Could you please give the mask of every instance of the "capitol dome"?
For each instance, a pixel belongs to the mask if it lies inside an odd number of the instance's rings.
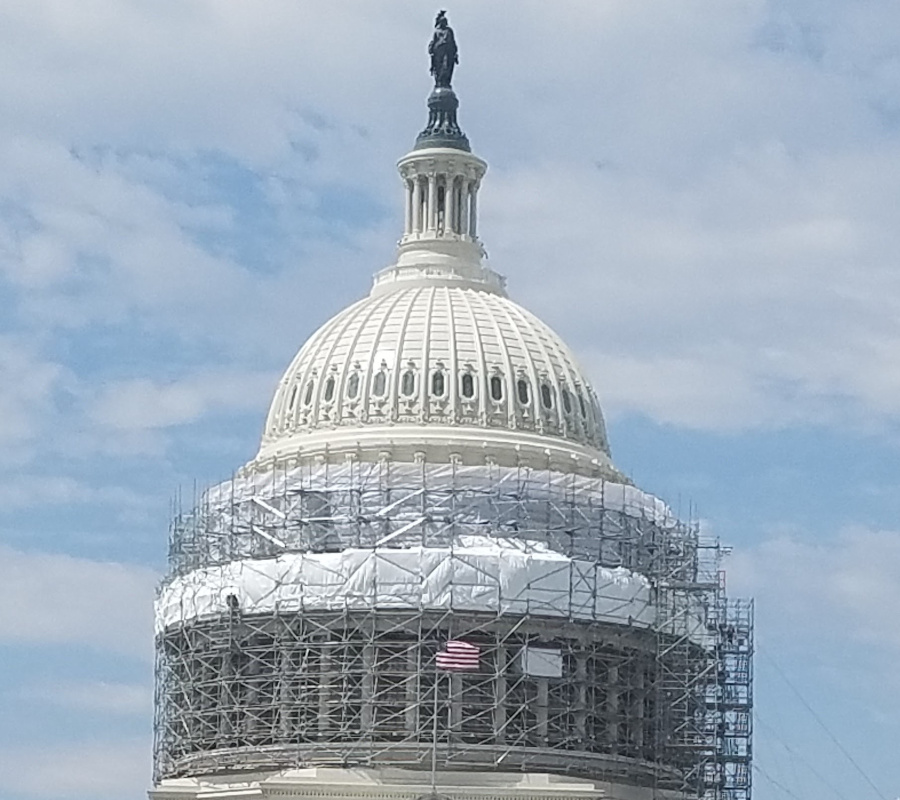
[[[369,461],[387,457],[397,461],[453,461],[470,465],[530,466],[622,480],[612,465],[603,416],[593,389],[569,348],[544,322],[508,298],[503,278],[484,264],[484,250],[477,236],[477,192],[487,165],[469,152],[457,148],[427,146],[402,158],[399,167],[406,191],[405,228],[395,264],[379,273],[369,296],[343,310],[314,333],[298,353],[280,381],[266,421],[261,448],[250,469],[266,469],[273,463],[322,459],[338,462],[348,457]]]
[[[453,34],[442,11],[435,20],[428,124],[399,166],[405,200],[404,228],[394,263],[377,273],[370,294],[332,317],[304,343],[275,390],[258,454],[229,479],[204,490],[190,509],[177,509],[170,528],[168,571],[156,599],[156,699],[153,800],[248,797],[419,800],[486,797],[509,800],[678,800],[719,797],[749,800],[752,717],[752,605],[727,599],[716,544],[615,471],[595,390],[568,347],[552,329],[507,297],[505,279],[489,267],[477,231],[477,194],[486,169],[456,122]]]

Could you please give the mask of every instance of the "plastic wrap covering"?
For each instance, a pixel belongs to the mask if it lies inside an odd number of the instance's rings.
[[[512,468],[353,462],[342,466],[306,466],[240,476],[207,490],[191,513],[177,516],[172,528],[170,567],[174,574],[233,561],[277,556],[284,552],[336,552],[349,548],[370,549],[388,543],[394,548],[445,547],[465,536],[486,536],[492,539],[527,540],[574,559],[649,574],[682,570],[682,579],[689,579],[694,566],[696,532],[678,522],[662,501],[631,486],[562,473]]]
[[[187,620],[229,613],[229,601],[243,613],[387,609],[406,610],[447,610],[550,617],[650,626],[656,620],[649,580],[623,568],[611,569],[572,559],[526,542],[516,543],[474,537],[451,548],[374,549],[370,550],[349,549],[338,553],[282,555],[272,559],[244,561],[199,570],[173,581],[161,594],[157,607],[158,629]]]

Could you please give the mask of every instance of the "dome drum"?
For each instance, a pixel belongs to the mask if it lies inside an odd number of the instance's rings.
[[[438,765],[446,769],[491,769],[563,772],[599,780],[618,779],[626,770],[635,784],[675,788],[681,779],[679,756],[662,747],[665,737],[634,708],[653,703],[659,663],[655,635],[611,626],[507,620],[475,614],[455,614],[451,629],[446,616],[379,612],[352,619],[343,614],[248,615],[238,612],[168,629],[158,637],[162,660],[185,665],[183,684],[187,692],[178,706],[169,706],[159,757],[163,776],[170,778],[216,767],[229,771],[253,770],[260,765],[310,763],[365,766],[416,766],[429,759],[436,740]],[[433,662],[441,641],[460,636],[480,647],[480,666],[476,672],[446,675],[422,667]],[[558,653],[560,677],[542,677],[523,660],[531,648]],[[212,643],[231,640],[239,659]],[[355,744],[348,756],[346,738],[352,730]],[[409,691],[423,702],[410,704]],[[221,699],[209,703],[209,692]],[[682,724],[675,715],[668,724]]]

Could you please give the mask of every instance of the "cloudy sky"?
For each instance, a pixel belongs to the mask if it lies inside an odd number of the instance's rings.
[[[462,52],[455,85],[462,101],[461,123],[491,168],[481,195],[481,230],[494,268],[508,276],[512,296],[552,324],[582,357],[608,413],[615,460],[640,483],[735,546],[729,561],[731,589],[758,598],[756,800],[897,797],[900,793],[900,203],[900,4],[895,0],[459,0],[449,8]],[[4,800],[88,800],[140,798],[149,781],[153,591],[163,571],[171,497],[225,477],[253,455],[277,376],[310,332],[366,290],[372,273],[389,264],[403,219],[395,165],[424,123],[429,80],[424,52],[436,7],[420,0],[3,0],[0,7],[0,775]]]

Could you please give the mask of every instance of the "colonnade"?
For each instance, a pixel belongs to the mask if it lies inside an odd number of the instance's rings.
[[[437,234],[453,233],[475,239],[477,235],[477,202],[478,180],[459,176],[432,173],[418,175],[406,179],[405,224],[405,235],[428,233]]]

